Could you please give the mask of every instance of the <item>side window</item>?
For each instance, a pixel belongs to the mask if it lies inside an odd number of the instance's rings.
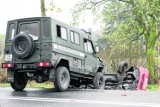
[[[93,48],[91,42],[91,41],[85,39],[84,42],[84,47],[86,52],[93,53]]]
[[[79,35],[78,33],[74,33],[75,39],[75,43],[77,44],[81,43],[80,42],[79,38],[80,40]]]
[[[67,29],[58,25],[57,26],[57,36],[63,39],[67,40]]]
[[[9,25],[9,35],[8,40],[12,40],[14,38],[15,32],[15,25],[13,23]]]
[[[92,45],[90,41],[87,41],[88,52],[94,53],[93,52],[93,50]]]
[[[80,38],[79,34],[73,31],[70,31],[70,34],[71,42],[76,44],[80,44]]]
[[[74,32],[71,31],[70,34],[71,38],[71,42],[74,43]]]
[[[84,45],[85,51],[89,50],[87,48],[87,40],[84,40]]]

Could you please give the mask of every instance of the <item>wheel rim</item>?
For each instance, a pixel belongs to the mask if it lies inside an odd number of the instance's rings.
[[[15,44],[16,50],[17,51],[23,53],[24,53],[27,48],[26,49],[27,45],[27,41],[23,38],[20,38],[20,39],[16,41],[16,46]]]
[[[103,77],[100,77],[99,80],[98,85],[99,83],[100,88],[103,84]]]
[[[61,81],[60,81],[62,85],[66,83],[67,77],[67,75],[64,71],[61,76]]]
[[[122,72],[126,71],[127,70],[127,66],[123,66],[125,67],[122,67]]]

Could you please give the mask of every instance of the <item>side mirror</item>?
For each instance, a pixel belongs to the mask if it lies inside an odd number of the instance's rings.
[[[99,46],[96,46],[95,50],[97,54],[98,52],[99,54]]]

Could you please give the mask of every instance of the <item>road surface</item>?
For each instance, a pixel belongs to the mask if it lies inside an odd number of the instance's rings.
[[[18,92],[14,91],[9,87],[0,87],[0,107],[160,107],[160,92],[156,91],[130,91],[110,90],[105,90],[85,89],[69,89],[68,91],[62,92],[57,92],[53,89],[40,89],[36,88],[32,89],[31,88],[27,88],[22,92]]]

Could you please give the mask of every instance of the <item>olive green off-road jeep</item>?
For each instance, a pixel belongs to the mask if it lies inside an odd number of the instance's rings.
[[[26,86],[28,80],[35,80],[38,84],[47,81],[55,82],[54,83],[55,88],[59,91],[63,91],[67,90],[69,86],[79,87],[83,84],[91,85],[96,89],[102,89],[104,86],[104,80],[103,76],[105,69],[105,65],[96,55],[96,51],[90,38],[90,35],[83,31],[79,30],[61,22],[56,20],[49,17],[36,17],[32,18],[27,18],[15,20],[8,21],[6,36],[5,42],[4,59],[4,63],[2,63],[2,67],[7,69],[7,79],[10,83],[12,88],[17,91],[22,91]]]

